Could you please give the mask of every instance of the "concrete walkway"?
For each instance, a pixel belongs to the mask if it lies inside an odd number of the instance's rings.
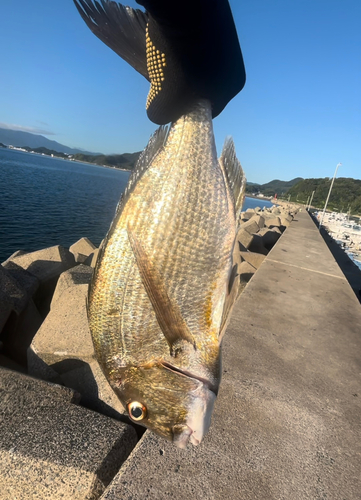
[[[199,447],[180,450],[147,431],[101,499],[171,499],[310,500],[360,500],[361,494],[361,306],[308,214],[302,211],[296,217],[245,289],[234,311],[224,342],[224,374],[213,417],[211,431]]]

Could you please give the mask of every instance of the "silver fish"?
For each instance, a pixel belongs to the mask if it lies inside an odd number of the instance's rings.
[[[157,130],[140,157],[100,252],[88,298],[88,316],[97,358],[113,389],[128,411],[133,420],[149,428],[183,448],[189,442],[197,446],[210,426],[211,416],[221,377],[221,342],[238,289],[237,266],[232,259],[237,230],[236,222],[244,197],[245,179],[231,139],[226,141],[221,157],[217,160],[209,100],[199,100],[190,111],[172,124],[169,131],[164,126]]]
[[[226,141],[221,157],[217,160],[212,124],[212,112],[219,113],[230,99],[243,87],[245,79],[243,60],[229,6],[227,0],[214,3],[206,14],[198,1],[196,9],[187,15],[188,3],[138,0],[151,11],[146,13],[106,0],[73,0],[80,14],[92,32],[151,82],[146,106],[149,118],[160,124],[175,120],[169,128],[161,127],[154,134],[135,167],[108,234],[100,251],[89,293],[87,311],[97,358],[113,389],[128,411],[130,418],[184,448],[188,442],[198,445],[210,426],[211,416],[221,377],[221,341],[238,291],[237,266],[232,257],[236,240],[237,222],[244,195],[245,179],[231,139]],[[194,30],[193,14],[200,29]],[[220,86],[221,77],[227,83]]]

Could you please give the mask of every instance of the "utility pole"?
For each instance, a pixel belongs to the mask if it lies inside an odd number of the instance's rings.
[[[323,221],[325,213],[330,196],[333,186],[334,182],[339,166],[343,165],[340,163],[338,163],[331,183],[327,198],[325,204],[321,219],[319,225],[319,230],[321,230],[321,228]]]
[[[308,206],[309,207],[305,207],[307,208],[305,209],[309,211],[311,204],[312,206],[312,202],[314,195],[315,191],[315,189],[312,193]]]

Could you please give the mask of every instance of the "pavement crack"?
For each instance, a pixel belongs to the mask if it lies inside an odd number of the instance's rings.
[[[301,266],[295,265],[296,264],[291,264],[276,260],[268,258],[267,257],[266,261],[271,262],[278,263],[283,265],[300,269],[320,274],[327,276],[336,278],[347,281],[345,277],[343,276],[338,276],[333,274],[327,273],[320,271]]]

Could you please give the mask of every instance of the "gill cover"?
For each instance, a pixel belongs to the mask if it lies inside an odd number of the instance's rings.
[[[126,407],[130,416],[135,422],[152,430],[181,448],[186,447],[189,441],[194,445],[199,445],[210,426],[212,413],[216,395],[202,381],[169,369],[157,361],[143,366],[130,366],[116,370],[116,377],[108,377],[114,391]]]

